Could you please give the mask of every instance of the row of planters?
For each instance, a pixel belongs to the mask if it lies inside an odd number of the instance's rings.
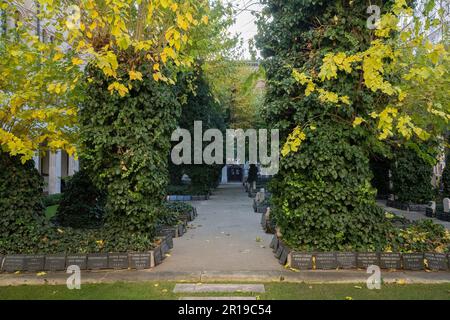
[[[169,252],[173,247],[173,238],[180,237],[184,235],[187,231],[187,226],[188,222],[193,221],[197,215],[197,209],[188,204],[180,202],[181,203],[166,203],[165,205],[170,213],[165,215],[158,223],[156,240],[151,250],[147,250],[139,252],[106,252],[84,253],[36,254],[18,254],[0,255],[0,270],[4,272],[29,271],[61,271],[72,265],[76,265],[82,270],[119,269],[145,269],[152,268],[161,263]],[[102,240],[98,240],[97,243],[100,250],[102,245]]]
[[[244,183],[244,187],[245,191],[248,195],[251,198],[255,198],[256,194],[261,191],[263,190],[267,190],[271,177],[259,177],[254,180],[251,180],[249,175],[249,179],[245,182]]]
[[[404,218],[387,213],[386,217],[392,225],[393,235],[389,245],[385,248],[386,252],[381,251],[365,252],[351,252],[341,251],[327,252],[323,250],[310,251],[291,249],[292,247],[285,243],[277,230],[276,223],[271,215],[270,202],[271,194],[266,192],[258,192],[253,201],[254,210],[261,213],[261,225],[266,233],[275,234],[270,245],[276,258],[282,264],[294,269],[307,270],[348,269],[366,268],[370,265],[376,265],[383,269],[426,270],[449,270],[450,257],[447,253],[450,249],[450,233],[442,226],[434,223],[430,220],[412,222]]]
[[[379,266],[381,269],[410,270],[416,270],[449,271],[450,261],[450,255],[445,253],[425,252],[404,253],[396,252],[305,252],[293,250],[275,235],[270,245],[276,257],[280,263],[293,269],[304,270],[324,270],[347,269],[365,269],[371,265]]]
[[[168,193],[167,200],[170,201],[196,201],[209,200],[211,194],[213,190],[208,187],[202,186],[198,187],[193,185],[187,184],[182,184],[180,185],[169,185],[167,188],[167,195]]]

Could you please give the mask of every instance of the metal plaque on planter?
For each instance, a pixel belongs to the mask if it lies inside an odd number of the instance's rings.
[[[338,268],[347,269],[353,269],[357,267],[356,260],[356,253],[352,252],[337,252],[336,255],[337,264]]]
[[[305,253],[292,251],[289,256],[289,263],[290,267],[297,269],[304,270],[311,269],[313,268],[313,264],[312,259],[313,261],[313,255],[310,253]]]
[[[168,233],[168,234],[165,235],[166,241],[170,250],[171,249],[173,248],[173,239],[172,235]]]
[[[166,239],[165,237],[158,237],[160,240],[161,253],[164,259],[165,254],[169,252],[170,249]]]
[[[401,269],[401,254],[399,253],[388,253],[382,252],[384,253],[380,253],[380,268],[385,269]]]
[[[165,234],[169,234],[173,237],[171,238],[176,238],[178,233],[178,228],[176,227],[171,227],[167,226],[162,229],[162,232]]]
[[[152,250],[153,252],[154,264],[157,265],[161,263],[163,259],[161,248],[161,246],[158,246]]]
[[[361,252],[357,253],[357,267],[360,268],[364,268],[364,269],[371,265],[375,265],[379,266],[379,260],[378,253],[374,252]]]
[[[275,253],[275,257],[278,259],[280,258],[282,253],[284,249],[284,245],[281,240],[280,242],[279,240],[279,244]]]
[[[448,263],[446,254],[438,253],[425,253],[424,257],[427,263],[429,269],[438,271],[439,270],[444,270],[444,271],[448,270]]]
[[[184,232],[184,228],[183,223],[182,225],[181,223],[177,225],[178,229],[178,235],[179,237],[183,236]]]
[[[64,254],[47,254],[45,258],[45,265],[44,269],[47,271],[61,271],[66,269],[66,255]]]
[[[30,271],[43,271],[44,269],[45,259],[45,255],[25,255],[24,260],[25,258],[25,270]]]
[[[423,270],[424,268],[424,255],[421,253],[403,253],[402,255],[403,265],[403,269],[410,270]]]
[[[129,267],[128,254],[126,253],[108,253],[108,268],[115,269],[126,269]]]
[[[152,265],[152,256],[150,252],[145,252],[147,253],[129,253],[129,264],[130,268],[137,269],[147,269],[154,265]]]
[[[283,265],[285,265],[287,262],[289,253],[291,252],[290,248],[289,248],[285,246],[283,249],[282,253],[279,259],[279,263]]]
[[[91,254],[87,254],[87,269],[94,270],[103,269],[107,269],[108,267],[108,255],[105,253],[95,253]]]
[[[87,259],[86,255],[82,254],[71,254],[66,256],[66,268],[72,265],[75,265],[79,267],[81,271],[82,270],[85,270],[87,267]]]
[[[25,256],[23,255],[5,255],[3,263],[2,270],[7,272],[24,271],[25,269]]]
[[[316,269],[336,269],[337,267],[337,263],[336,256],[334,252],[319,252],[314,254],[315,258],[315,265]]]
[[[278,239],[276,235],[274,235],[270,244],[270,248],[275,249],[276,249],[278,241]]]

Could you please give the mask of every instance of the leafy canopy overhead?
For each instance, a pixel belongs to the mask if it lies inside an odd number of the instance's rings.
[[[346,121],[354,127],[362,126],[381,140],[389,142],[402,143],[412,139],[427,140],[431,137],[439,137],[447,130],[450,117],[450,107],[448,100],[450,60],[448,50],[448,12],[434,1],[425,1],[423,7],[414,10],[408,6],[405,0],[396,0],[390,10],[381,16],[369,47],[365,50],[354,52],[331,51],[325,54],[319,69],[292,68],[292,76],[304,89],[304,97],[315,95],[320,103],[335,105],[340,109],[355,108],[352,117]],[[357,111],[360,97],[364,91],[376,95],[374,110],[369,113],[367,108]],[[283,155],[287,155],[291,151],[296,152],[303,139],[294,130],[283,148]],[[342,89],[339,83],[350,78],[355,85],[349,90]],[[339,17],[334,20],[339,24]]]
[[[81,80],[85,65],[92,64],[101,70],[108,79],[108,91],[123,98],[137,81],[142,81],[144,77],[151,77],[156,81],[174,82],[172,75],[178,70],[190,67],[194,60],[195,51],[188,49],[193,45],[191,35],[199,29],[207,27],[209,6],[207,1],[193,0],[180,2],[171,0],[80,0],[76,1],[60,0],[15,1],[8,0],[0,2],[3,18],[3,27],[0,45],[0,68],[2,75],[0,82],[0,146],[12,155],[20,155],[23,162],[28,161],[43,142],[51,149],[65,149],[71,156],[75,151],[74,144],[77,107],[83,96]],[[149,74],[142,74],[137,68],[144,64],[152,65]]]

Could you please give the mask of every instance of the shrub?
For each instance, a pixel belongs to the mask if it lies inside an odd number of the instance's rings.
[[[55,194],[49,195],[45,197],[44,197],[43,201],[43,205],[46,207],[55,205],[59,204],[63,196],[63,194],[61,193],[57,194]]]
[[[43,189],[43,179],[34,167],[34,161],[28,161],[22,164],[19,156],[12,156],[8,153],[4,152],[0,150],[0,253],[20,253],[33,252],[35,248],[40,241],[45,223],[45,219],[44,208],[42,199]]]
[[[88,174],[85,170],[82,170],[77,172],[71,177],[67,179],[66,191],[64,193],[62,199],[58,208],[55,220],[62,226],[77,228],[88,228],[100,226],[103,218],[105,201],[105,194],[97,189],[93,184]]]
[[[432,166],[425,160],[420,157],[418,153],[414,150],[404,148],[395,152],[395,162],[392,168],[392,175],[393,191],[399,200],[404,202],[421,203],[426,203],[433,199],[434,194],[433,187],[431,183],[432,171]]]

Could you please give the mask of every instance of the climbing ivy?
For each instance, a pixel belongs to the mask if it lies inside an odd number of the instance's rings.
[[[402,148],[395,153],[395,160],[392,169],[392,174],[393,192],[399,200],[404,202],[421,203],[425,204],[433,199],[434,195],[433,187],[431,183],[431,179],[433,172],[432,165],[418,155],[416,151],[410,149]]]
[[[287,2],[274,0],[264,0],[265,8],[259,20],[259,33],[256,41],[263,54],[267,80],[267,89],[264,113],[265,120],[269,126],[280,129],[284,145],[279,173],[272,185],[274,208],[273,213],[285,241],[295,248],[310,250],[374,250],[384,248],[391,228],[375,202],[375,192],[370,183],[372,176],[369,166],[369,152],[378,142],[360,128],[352,126],[353,114],[360,110],[370,113],[378,101],[384,99],[382,94],[357,89],[354,79],[361,77],[357,69],[348,74],[344,74],[334,83],[323,83],[322,89],[339,93],[341,104],[339,108],[327,98],[333,98],[324,91],[317,94],[305,94],[310,80],[292,72],[297,69],[308,70],[317,76],[325,56],[332,52],[358,52],[368,49],[373,35],[372,31],[366,28],[366,9],[371,4],[383,4],[376,1],[329,2],[310,0],[296,0]],[[353,103],[347,104],[347,97],[351,97]]]
[[[86,100],[80,111],[80,135],[85,166],[93,173],[93,183],[101,190],[105,190],[107,197],[105,209],[105,227],[112,239],[123,238],[123,247],[127,250],[133,250],[133,241],[139,244],[146,243],[150,244],[155,230],[156,219],[161,210],[168,178],[168,168],[167,157],[170,147],[170,135],[176,124],[176,120],[179,114],[179,104],[169,85],[146,77],[141,81],[135,83],[125,98],[109,93],[108,82],[104,74],[93,68],[88,68],[87,75],[92,80],[86,90]],[[151,73],[151,66],[144,64],[138,70],[143,74]]]

